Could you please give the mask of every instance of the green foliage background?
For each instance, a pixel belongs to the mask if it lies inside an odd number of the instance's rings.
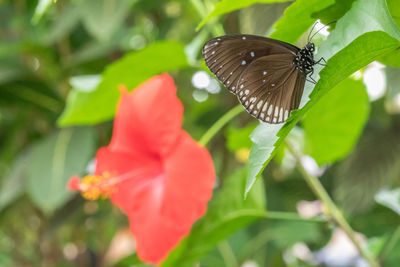
[[[219,94],[210,94],[205,102],[194,101],[191,79],[196,70],[207,71],[200,53],[202,46],[209,38],[227,33],[247,33],[267,36],[302,46],[307,42],[308,32],[317,19],[326,24],[332,22],[328,38],[318,33],[314,38],[318,48],[316,58],[324,57],[327,61],[327,67],[316,66],[314,77],[318,84],[307,83],[299,110],[294,112],[285,124],[277,125],[260,124],[244,112],[234,118],[225,129],[220,130],[207,145],[215,163],[218,183],[206,215],[195,224],[191,233],[171,253],[161,266],[240,266],[249,261],[261,266],[324,266],[320,263],[295,256],[293,245],[304,244],[314,254],[328,243],[336,226],[322,213],[312,219],[304,219],[297,214],[297,205],[301,200],[312,201],[316,199],[304,180],[287,148],[288,141],[302,153],[310,156],[325,170],[320,179],[353,228],[365,236],[366,245],[383,266],[396,267],[400,261],[400,107],[400,0],[392,0],[208,0],[2,0],[0,7],[0,266],[144,266],[132,250],[117,258],[113,257],[113,249],[120,235],[132,239],[126,230],[128,223],[124,215],[107,201],[88,202],[66,190],[65,186],[71,174],[84,175],[90,170],[95,151],[109,142],[115,108],[119,96],[118,85],[125,84],[129,90],[156,74],[167,72],[174,76],[178,89],[178,95],[185,107],[184,128],[197,140],[222,116],[237,104],[236,99],[223,88]],[[376,101],[370,101],[361,77],[372,61],[383,63],[386,76],[386,94]]]

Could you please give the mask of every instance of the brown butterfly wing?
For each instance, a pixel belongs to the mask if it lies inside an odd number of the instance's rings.
[[[298,108],[305,84],[305,75],[298,70],[293,62],[293,55],[288,54],[277,54],[265,56],[253,61],[245,70],[240,77],[237,86],[236,94],[242,104],[251,115],[267,123],[283,123],[289,116],[291,111]]]
[[[293,58],[300,49],[290,44],[269,38],[251,35],[227,35],[225,36],[217,37],[210,40],[203,46],[203,55],[207,66],[228,89],[231,93],[236,93],[239,78],[248,66],[254,61],[265,56],[277,54],[284,54],[289,55]]]

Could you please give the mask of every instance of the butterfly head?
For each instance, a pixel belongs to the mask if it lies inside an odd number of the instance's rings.
[[[315,47],[314,43],[310,42],[308,42],[304,48],[306,50],[312,53],[315,51]]]

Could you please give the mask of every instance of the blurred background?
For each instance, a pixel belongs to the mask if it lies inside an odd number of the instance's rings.
[[[256,4],[228,14],[222,23],[214,21],[199,31],[194,30],[203,16],[196,5],[197,1],[170,0],[59,0],[44,8],[35,0],[0,0],[0,266],[134,266],[138,262],[133,256],[135,245],[125,216],[107,200],[91,202],[64,189],[71,174],[84,175],[93,169],[93,159],[96,149],[109,143],[112,131],[112,112],[98,119],[96,113],[108,108],[100,103],[97,109],[82,113],[66,113],[67,102],[97,87],[105,70],[124,56],[141,50],[165,40],[169,42],[159,54],[176,53],[182,47],[185,62],[165,70],[159,66],[160,72],[169,71],[176,81],[179,97],[185,106],[184,127],[197,141],[215,121],[237,104],[237,100],[206,69],[200,53],[202,45],[210,38],[220,33],[245,33],[267,35],[272,31],[272,26],[291,3]],[[376,61],[352,75],[366,94],[365,111],[347,150],[334,161],[318,165],[308,147],[309,141],[316,126],[306,120],[294,128],[289,138],[310,156],[303,156],[302,161],[309,172],[319,177],[328,191],[359,234],[360,243],[373,249],[382,249],[391,236],[400,234],[400,183],[400,71],[395,65]],[[198,260],[198,266],[241,266],[245,267],[268,266],[367,266],[343,232],[329,224],[284,220],[260,220],[242,228],[216,244]],[[296,167],[296,161],[283,146],[264,172],[259,192],[268,204],[268,211],[298,212],[302,217],[323,216],[323,207],[307,186]],[[244,182],[251,143],[249,136],[259,122],[242,112],[211,141],[208,147],[214,161],[218,178],[217,188],[224,188],[226,177],[232,176]],[[385,256],[385,266],[400,266],[400,242],[394,242]],[[141,73],[141,64],[123,66],[127,73]],[[325,29],[314,38],[318,46],[330,32]],[[354,1],[337,1],[343,9],[348,10]],[[203,2],[208,12],[216,1],[208,0]],[[303,47],[307,39],[306,33],[296,44]],[[234,194],[240,199],[242,191],[237,190]],[[115,83],[120,82],[116,74]]]

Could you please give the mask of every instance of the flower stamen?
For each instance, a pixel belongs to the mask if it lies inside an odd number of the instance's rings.
[[[82,178],[82,181],[76,176],[71,177],[71,178],[67,185],[68,189],[73,190],[80,191],[83,197],[89,200],[105,199],[110,197],[110,195],[116,192],[118,184],[128,179],[138,178],[149,175],[151,172],[151,176],[155,177],[155,174],[160,172],[158,165],[148,165],[136,170],[128,172],[118,176],[114,173],[113,175],[108,172],[105,172],[101,175],[88,175]]]

